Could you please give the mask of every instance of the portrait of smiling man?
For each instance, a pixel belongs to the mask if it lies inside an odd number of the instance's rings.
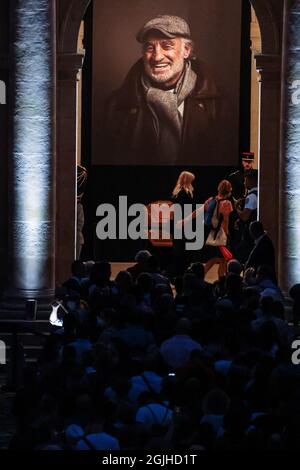
[[[215,84],[203,63],[193,55],[193,43],[189,26],[182,17],[167,15],[159,15],[146,23],[135,36],[141,47],[141,57],[131,68],[121,87],[110,96],[105,114],[105,134],[106,150],[114,164],[157,165],[200,165],[207,162],[212,154],[217,152],[217,141],[218,121],[221,110],[221,97]]]

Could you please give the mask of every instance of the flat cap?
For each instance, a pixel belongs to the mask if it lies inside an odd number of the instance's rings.
[[[159,31],[165,36],[169,38],[181,37],[190,38],[191,36],[189,27],[186,21],[182,18],[177,16],[165,15],[158,15],[158,16],[148,21],[141,29],[136,36],[137,41],[141,43],[143,42],[147,33],[152,30]]]

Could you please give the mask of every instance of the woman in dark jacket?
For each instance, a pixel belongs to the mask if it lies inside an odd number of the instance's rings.
[[[174,204],[178,204],[181,208],[182,214],[182,219],[188,216],[184,209],[186,205],[190,205],[190,211],[192,214],[192,205],[193,201],[194,191],[193,183],[195,179],[195,175],[187,171],[182,171],[172,192],[172,200]],[[172,274],[173,276],[182,275],[185,271],[189,265],[191,260],[189,252],[185,248],[186,240],[183,233],[181,239],[173,239],[173,257]]]

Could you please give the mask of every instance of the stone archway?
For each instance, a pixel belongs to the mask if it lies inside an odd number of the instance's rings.
[[[76,133],[77,74],[82,67],[84,56],[77,53],[77,42],[80,25],[90,0],[60,0],[58,9],[57,44],[57,165],[56,196],[58,208],[56,222],[56,283],[60,283],[69,277],[71,264],[74,259],[76,228]]]
[[[251,3],[254,9],[259,22],[262,38],[262,54],[280,54],[281,48],[281,43],[280,30],[275,13],[273,9],[273,4],[272,0],[250,0]],[[277,4],[281,3],[279,1]]]
[[[83,62],[83,56],[77,55],[77,39],[81,21],[91,0],[61,0],[59,4],[58,19],[58,48],[57,127],[57,200],[59,211],[57,216],[56,249],[57,266],[56,275],[57,283],[68,277],[69,267],[74,258],[75,224],[75,190],[76,138],[76,75]],[[260,217],[274,241],[276,247],[278,247],[278,212],[279,200],[268,196],[278,194],[280,108],[280,88],[281,80],[280,76],[281,56],[281,34],[280,19],[283,15],[282,0],[251,0],[259,22],[262,38],[262,53],[256,57],[257,70],[260,74],[261,113],[260,118],[260,199],[263,203],[260,208]]]
[[[81,22],[84,16],[85,12],[91,1],[92,0],[70,0],[72,1],[61,0],[59,3],[59,9],[58,16],[59,14],[58,37],[58,53],[77,53],[77,43],[79,30]]]
[[[279,18],[283,16],[283,2],[270,0],[251,0],[252,5],[256,13],[261,31],[262,43],[262,53],[256,56],[256,68],[259,73],[260,93],[259,170],[259,192],[260,198],[259,217],[262,222],[274,241],[275,248],[278,253],[279,241],[278,221],[279,219],[279,172],[280,150],[280,114],[281,92],[281,60],[282,36]]]

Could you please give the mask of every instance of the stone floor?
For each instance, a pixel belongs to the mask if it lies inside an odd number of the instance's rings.
[[[14,396],[14,393],[10,392],[4,392],[3,387],[6,383],[6,375],[2,369],[3,366],[0,366],[0,424],[0,450],[7,449],[9,443],[11,439],[15,433],[15,422],[14,418],[12,414],[12,408]]]

